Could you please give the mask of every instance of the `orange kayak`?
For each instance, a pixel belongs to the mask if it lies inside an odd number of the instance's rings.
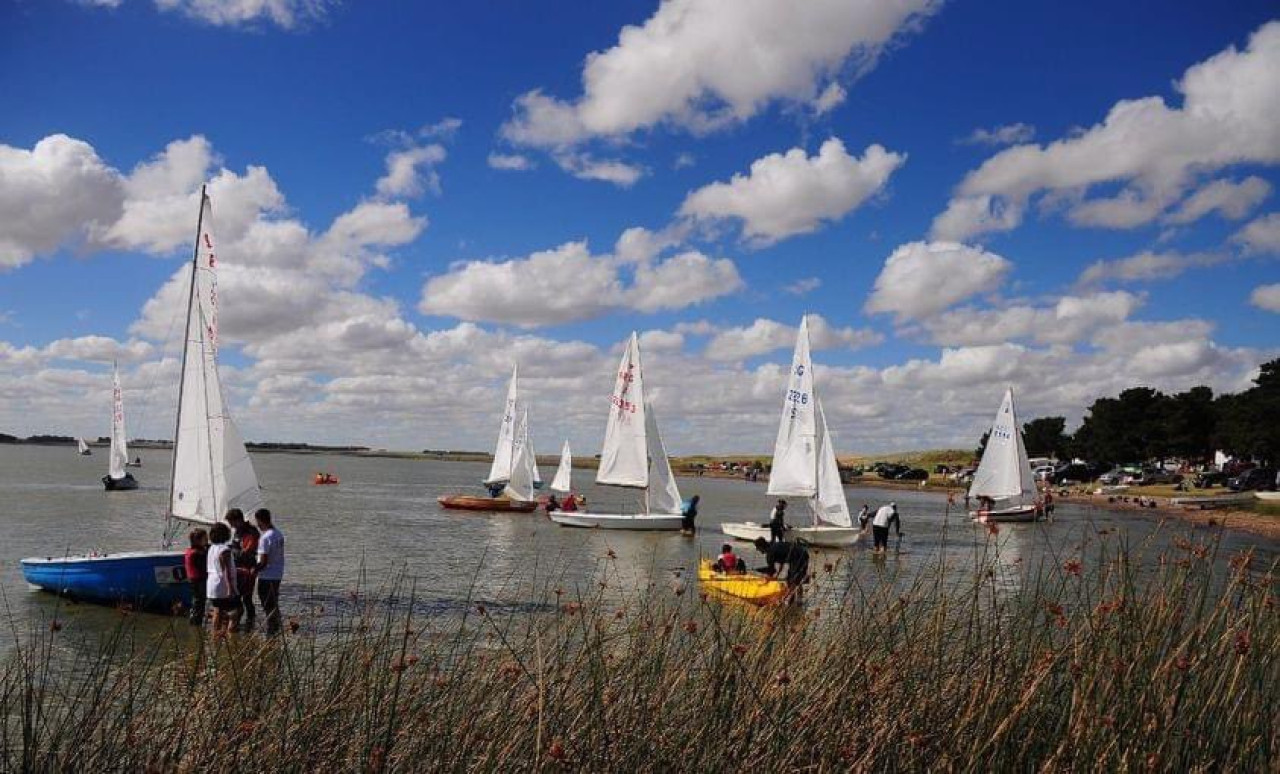
[[[316,474],[313,479],[313,484],[318,485],[335,485],[339,484],[339,477],[329,474]]]

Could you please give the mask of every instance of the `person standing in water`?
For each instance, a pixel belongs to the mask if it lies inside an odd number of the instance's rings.
[[[784,540],[788,527],[785,520],[785,512],[787,504],[786,499],[779,499],[771,513],[770,520],[767,525],[770,530],[770,542],[780,542]]]
[[[233,532],[232,555],[236,570],[236,581],[241,604],[232,624],[233,629],[239,631],[242,627],[247,630],[253,630],[256,619],[256,613],[253,599],[255,583],[254,567],[256,563],[256,553],[261,531],[253,525],[248,523],[242,511],[237,508],[231,508],[226,515],[226,521]]]
[[[272,516],[269,510],[260,507],[255,513],[254,517],[261,534],[256,550],[257,562],[254,572],[257,579],[259,597],[266,620],[266,634],[271,635],[280,634],[281,620],[279,605],[279,592],[285,569],[285,540],[281,531],[273,525]]]
[[[194,626],[202,626],[204,621],[207,595],[207,556],[209,548],[209,534],[204,528],[197,528],[190,531],[189,536],[190,547],[184,552],[184,566],[192,595],[192,604],[189,616],[189,623]]]
[[[894,526],[897,535],[901,537],[900,522],[896,504],[892,502],[879,508],[872,520],[872,527],[875,553],[883,553],[887,548],[890,524]]]
[[[214,608],[214,614],[212,630],[215,637],[224,636],[230,631],[233,618],[240,605],[240,598],[236,586],[236,571],[232,560],[230,543],[232,539],[231,529],[225,524],[220,522],[210,528],[210,545],[207,552],[206,567],[206,593],[209,604]]]
[[[687,535],[693,535],[696,531],[695,524],[698,513],[698,504],[700,500],[700,495],[694,495],[683,510],[681,516],[681,533]]]

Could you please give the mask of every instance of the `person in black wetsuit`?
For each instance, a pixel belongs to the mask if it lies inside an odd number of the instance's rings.
[[[797,599],[802,595],[802,585],[808,576],[809,564],[809,553],[801,544],[785,541],[768,542],[762,537],[754,540],[754,546],[765,556],[766,566],[758,569],[758,571],[776,577],[780,565],[786,565],[787,570],[785,578],[790,593]]]
[[[771,513],[770,520],[767,525],[770,530],[770,541],[775,543],[783,541],[788,528],[785,520],[786,500],[780,498]]]
[[[683,534],[690,535],[695,534],[695,522],[698,515],[697,507],[700,500],[700,495],[695,495],[690,500],[687,507],[683,510],[682,515],[681,530]]]

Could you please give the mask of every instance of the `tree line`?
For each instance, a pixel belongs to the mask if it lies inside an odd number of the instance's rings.
[[[1179,458],[1194,461],[1208,461],[1219,450],[1240,459],[1256,459],[1269,465],[1280,459],[1280,358],[1262,364],[1252,387],[1238,393],[1215,395],[1209,387],[1199,386],[1171,395],[1144,386],[1123,390],[1118,396],[1097,398],[1088,409],[1081,426],[1072,434],[1065,433],[1066,419],[1055,416],[1037,418],[1023,424],[1024,440],[1029,455],[1119,463],[1155,459]],[[985,449],[986,437],[984,433],[977,453]]]

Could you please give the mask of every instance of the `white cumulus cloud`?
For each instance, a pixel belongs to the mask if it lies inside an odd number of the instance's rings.
[[[894,153],[874,144],[868,147],[860,158],[849,155],[840,139],[832,138],[825,141],[815,156],[808,156],[803,149],[794,148],[783,154],[770,154],[753,162],[748,175],[735,175],[730,181],[713,183],[688,194],[679,211],[682,216],[707,220],[730,218],[741,220],[743,237],[764,245],[790,236],[816,231],[823,222],[840,219],[884,188],[892,173],[906,161],[905,155]]]
[[[1280,283],[1260,286],[1254,289],[1250,295],[1250,303],[1259,308],[1271,312],[1280,313]]]
[[[781,349],[787,349],[794,346],[799,327],[764,318],[758,318],[749,326],[726,328],[718,331],[708,342],[704,353],[706,357],[714,361],[740,361]],[[832,326],[823,316],[809,314],[810,341],[813,350],[846,349],[856,349],[880,343],[884,338],[874,330]]]
[[[1043,205],[1050,210],[1065,206],[1067,217],[1076,224],[1124,229],[1148,223],[1180,201],[1199,176],[1235,164],[1274,164],[1280,161],[1280,101],[1273,96],[1280,91],[1280,21],[1260,26],[1243,51],[1233,46],[1188,69],[1176,86],[1183,98],[1181,107],[1169,106],[1160,96],[1122,101],[1114,105],[1104,120],[1086,131],[1045,145],[1021,145],[999,152],[965,177],[945,211],[935,219],[932,231],[934,238],[963,240],[985,232],[1015,229],[1035,196],[1045,194]],[[1195,213],[1239,211],[1259,196],[1257,183],[1229,191],[1225,185],[1193,199],[1170,217],[1190,220]],[[1087,198],[1092,187],[1105,184],[1120,185],[1118,193],[1102,198]]]
[[[664,259],[645,259],[635,262],[614,255],[592,255],[585,241],[575,241],[519,259],[496,261],[471,261],[452,267],[448,273],[427,280],[418,308],[424,314],[449,316],[469,321],[482,321],[533,327],[593,318],[618,309],[652,312],[664,309],[680,309],[739,291],[744,285],[733,263],[726,259],[714,259],[692,250]]]
[[[893,313],[899,322],[929,317],[979,293],[994,291],[1013,265],[1003,257],[979,248],[952,242],[912,242],[898,247],[888,258],[875,282],[873,290],[865,306],[867,313]]]
[[[1247,253],[1254,254],[1280,254],[1280,213],[1272,213],[1257,218],[1247,224],[1232,237],[1232,241],[1242,245]]]

